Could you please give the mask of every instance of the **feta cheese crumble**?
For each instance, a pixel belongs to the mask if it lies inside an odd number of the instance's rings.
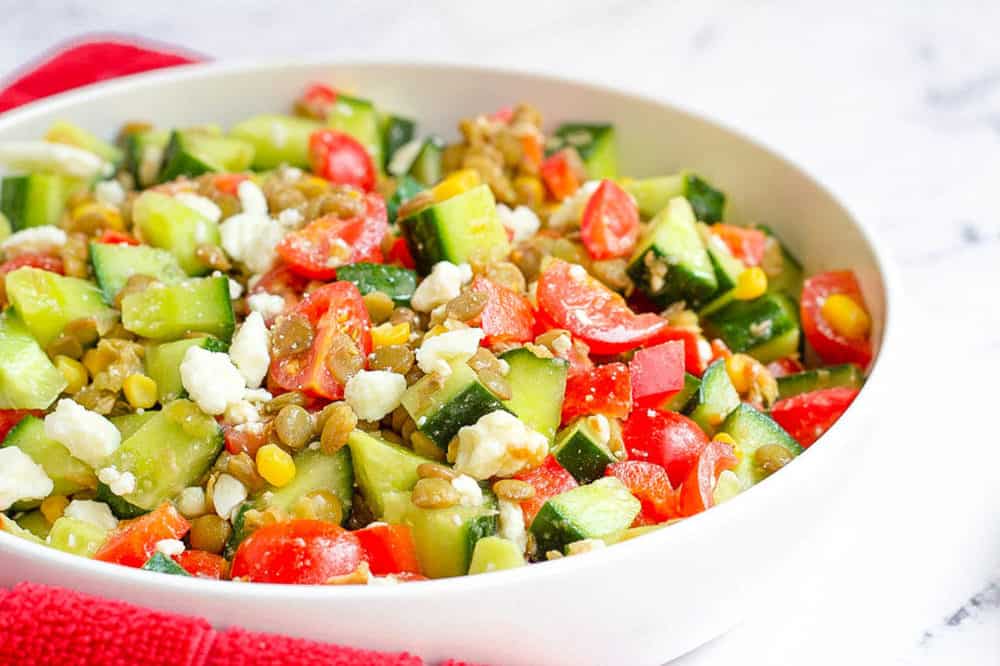
[[[266,216],[268,213],[268,205],[264,194],[258,185],[250,180],[243,180],[238,184],[237,194],[242,206],[243,212],[248,214]]]
[[[205,413],[213,415],[223,414],[230,404],[239,402],[243,398],[246,380],[227,354],[220,352],[212,352],[197,346],[192,346],[186,352],[180,367],[182,384],[191,398]]]
[[[208,513],[207,499],[204,490],[198,486],[190,486],[180,492],[177,502],[177,507],[179,512],[186,518],[194,518]]]
[[[260,415],[258,409],[249,400],[243,399],[237,402],[229,404],[224,413],[224,419],[226,423],[234,425],[240,425],[250,423],[255,423],[260,421]]]
[[[108,486],[112,493],[117,496],[121,496],[129,494],[135,491],[136,487],[136,479],[133,473],[127,471],[122,473],[114,466],[108,466],[99,470],[97,476],[99,481]]]
[[[484,500],[482,490],[476,480],[466,474],[462,474],[451,480],[451,485],[459,493],[460,503],[463,506],[475,507],[483,505]]]
[[[53,482],[47,475],[43,467],[39,465],[27,454],[16,446],[0,447],[0,511],[5,511],[18,501],[42,499],[48,496],[53,490]]]
[[[96,469],[100,467],[104,460],[118,449],[121,442],[120,432],[107,418],[85,408],[69,398],[63,398],[56,404],[56,409],[44,418],[44,427],[46,436],[58,442],[67,448],[72,455]]]
[[[532,209],[521,204],[512,209],[502,203],[497,205],[497,212],[502,225],[513,233],[513,242],[517,243],[531,238],[540,228],[540,220]]]
[[[118,521],[112,513],[110,508],[106,503],[89,500],[72,500],[63,512],[64,516],[86,522],[106,530],[112,530],[117,527]]]
[[[185,551],[185,546],[182,541],[175,539],[161,539],[155,543],[155,550],[167,557],[172,557],[179,555]]]
[[[419,366],[425,373],[436,373],[446,377],[451,373],[450,363],[466,361],[474,355],[484,335],[483,331],[479,328],[466,328],[439,334],[424,341],[416,353],[416,359]]]
[[[513,542],[518,545],[522,553],[527,549],[527,535],[523,511],[519,503],[501,499],[499,503],[499,536]]]
[[[233,362],[245,380],[247,388],[255,388],[259,387],[267,373],[270,362],[270,342],[268,330],[260,313],[252,311],[247,317],[232,339],[229,354]]]
[[[397,408],[407,387],[404,376],[390,371],[366,371],[362,370],[350,378],[345,387],[345,400],[361,420],[377,421]]]
[[[447,303],[459,295],[462,286],[472,280],[472,268],[466,263],[455,265],[445,260],[434,265],[431,272],[417,287],[411,299],[411,305],[413,309],[422,312],[430,312],[439,306]]]
[[[245,264],[251,272],[262,273],[270,269],[276,258],[276,246],[284,235],[284,231],[280,225],[265,214],[264,215],[243,212],[228,218],[220,225],[222,247],[230,257]]]
[[[214,203],[211,199],[189,192],[181,192],[174,195],[174,199],[183,204],[188,208],[196,212],[203,217],[215,223],[222,219],[222,212],[218,205]]]
[[[286,208],[279,213],[277,217],[278,223],[287,228],[294,228],[299,226],[304,220],[302,213],[297,208]]]
[[[65,231],[52,225],[45,225],[25,229],[16,232],[4,240],[0,246],[8,259],[21,255],[31,253],[49,253],[60,248],[67,243],[67,235]]]
[[[540,465],[548,451],[548,438],[530,428],[514,415],[501,409],[481,417],[475,425],[462,427],[457,435],[459,439],[454,467],[456,471],[478,479],[486,479],[494,476],[509,477],[524,469]]]
[[[284,310],[285,304],[284,298],[279,295],[272,294],[264,292],[248,295],[247,303],[251,311],[259,313],[266,320],[274,319]]]
[[[112,179],[99,182],[95,186],[95,197],[98,202],[108,206],[117,207],[124,203],[126,196],[124,189],[118,180]]]
[[[221,474],[217,479],[213,490],[212,501],[216,512],[219,517],[226,519],[230,518],[235,508],[247,498],[248,494],[247,489],[240,481],[228,474]]]
[[[579,226],[580,220],[591,196],[600,185],[600,181],[593,180],[586,182],[572,195],[564,200],[558,209],[553,212],[548,221],[548,227],[555,229],[567,229],[572,227]]]

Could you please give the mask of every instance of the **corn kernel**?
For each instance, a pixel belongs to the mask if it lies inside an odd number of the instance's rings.
[[[138,409],[146,409],[150,408],[156,404],[158,396],[158,387],[155,381],[146,375],[140,374],[134,374],[127,376],[123,383],[123,390],[126,399],[131,406]]]
[[[267,482],[276,487],[283,487],[293,480],[296,474],[295,464],[291,456],[285,451],[275,444],[267,444],[258,449],[255,457],[258,472]]]
[[[410,326],[409,322],[404,322],[394,325],[388,322],[380,325],[372,329],[371,333],[372,339],[372,343],[375,348],[392,345],[400,345],[404,344],[408,341],[410,333]]]
[[[68,498],[62,495],[54,495],[44,499],[41,503],[40,510],[46,520],[51,526],[57,519],[61,517],[69,503]]]
[[[430,329],[424,334],[423,339],[429,339],[438,335],[448,332],[448,329],[444,326],[440,324],[437,324]]]
[[[94,201],[88,201],[75,206],[72,210],[70,215],[72,222],[80,222],[86,219],[90,219],[92,223],[87,228],[104,228],[118,230],[124,230],[124,223],[121,214],[115,207]]]
[[[64,355],[57,355],[54,360],[55,365],[63,375],[67,383],[67,387],[63,390],[67,394],[72,395],[80,391],[88,382],[88,372],[85,366],[81,362]]]
[[[725,443],[735,447],[736,443],[733,437],[727,433],[721,432],[714,435],[713,440]]]
[[[752,385],[753,375],[753,363],[751,358],[744,354],[734,354],[726,360],[726,369],[735,390],[740,394],[746,394],[750,389]]]
[[[748,268],[739,274],[733,296],[739,300],[751,300],[760,297],[766,292],[768,285],[767,277],[762,268],[756,266]]]
[[[455,171],[432,189],[432,195],[435,201],[440,202],[467,191],[480,184],[481,180],[478,172],[472,169],[463,169]]]
[[[854,299],[844,294],[832,294],[826,298],[821,308],[821,314],[826,321],[837,334],[848,339],[863,339],[867,337],[870,331],[871,323],[870,317],[863,307]]]

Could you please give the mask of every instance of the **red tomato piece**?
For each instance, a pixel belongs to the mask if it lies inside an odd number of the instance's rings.
[[[586,343],[594,354],[616,354],[671,338],[659,338],[669,327],[665,319],[655,314],[635,314],[627,305],[622,297],[591,276],[581,267],[557,259],[550,262],[538,280],[536,296],[539,308],[559,328],[565,329]]]
[[[421,572],[416,554],[411,529],[406,525],[377,524],[352,532],[358,539],[365,554],[365,558],[373,575],[384,575],[405,573],[416,574]]]
[[[93,557],[98,560],[138,568],[142,567],[155,552],[157,542],[164,539],[181,539],[190,528],[188,521],[183,518],[171,503],[165,502],[152,512],[130,521],[123,521]]]
[[[639,212],[635,202],[631,196],[611,180],[603,180],[588,200],[581,219],[581,239],[590,256],[596,260],[624,257],[631,254],[639,237]]]
[[[711,233],[724,242],[734,257],[742,262],[747,266],[758,266],[762,262],[767,242],[767,236],[760,230],[719,223],[710,226]]]
[[[141,245],[140,241],[130,234],[124,232],[111,229],[105,229],[96,241],[103,244],[116,244]]]
[[[63,260],[59,257],[37,253],[29,253],[20,255],[9,260],[0,265],[0,276],[5,275],[10,272],[23,267],[32,267],[60,274],[64,274]]]
[[[822,307],[825,299],[834,294],[843,294],[855,300],[857,304],[867,311],[856,277],[852,271],[831,271],[808,278],[804,283],[800,308],[803,329],[807,340],[823,361],[828,364],[855,363],[866,370],[872,359],[872,344],[869,336],[862,339],[850,339],[836,333],[822,315]]]
[[[246,452],[252,459],[256,454],[257,450],[269,442],[271,431],[269,424],[259,423],[252,423],[238,426],[228,425],[223,425],[224,439],[227,451],[234,455]]]
[[[809,447],[835,423],[858,395],[859,389],[848,387],[834,387],[806,393],[777,401],[772,408],[771,416],[780,425],[803,447]]]
[[[315,174],[336,184],[349,185],[368,191],[373,190],[376,182],[376,170],[371,156],[362,144],[348,134],[330,129],[316,130],[310,135],[309,144],[310,163]]]
[[[623,363],[616,362],[594,367],[587,372],[568,375],[562,411],[562,423],[565,424],[580,416],[594,414],[601,414],[613,418],[625,418],[632,409],[632,391],[629,368]]]
[[[708,437],[695,422],[685,416],[675,412],[644,408],[633,411],[623,425],[622,436],[630,460],[644,460],[661,466],[666,470],[674,487],[679,486],[694,466],[703,449],[708,445]]]
[[[2,441],[13,427],[17,425],[23,418],[30,415],[40,417],[44,414],[44,410],[4,409],[0,411],[0,441]]]
[[[277,246],[278,254],[291,270],[305,277],[323,281],[335,279],[338,266],[360,262],[381,263],[382,258],[380,246],[388,227],[385,204],[381,196],[374,194],[365,195],[365,215],[357,217],[344,219],[332,214],[315,219],[300,230],[287,233]]]
[[[790,357],[786,357],[769,363],[766,367],[773,377],[777,378],[804,371],[804,367],[798,359]]]
[[[534,338],[534,316],[530,301],[523,295],[481,276],[477,276],[470,285],[471,291],[481,294],[486,298],[486,303],[481,313],[467,322],[469,326],[481,328],[485,335],[482,343],[488,347],[498,343],[528,342]]]
[[[692,467],[680,488],[678,506],[680,515],[685,517],[697,514],[714,505],[713,491],[719,474],[726,469],[731,469],[736,466],[737,460],[730,445],[719,441],[711,441],[698,456],[696,465]]]
[[[390,263],[396,263],[404,267],[412,270],[416,268],[416,264],[404,237],[397,237],[394,241],[388,254],[388,259]]]
[[[265,293],[281,296],[285,302],[284,311],[288,311],[298,305],[309,283],[309,279],[300,275],[284,264],[279,264],[260,277],[249,291],[250,294]],[[266,323],[270,324],[274,318],[270,318]]]
[[[632,526],[657,524],[677,517],[677,495],[664,468],[653,463],[642,461],[631,460],[609,464],[604,475],[617,477],[641,503],[642,508]]]
[[[312,117],[325,120],[329,114],[337,98],[337,92],[332,88],[324,84],[314,83],[308,87],[298,101],[298,105]]]
[[[249,179],[249,175],[236,173],[222,173],[214,176],[212,180],[215,187],[218,191],[237,197],[239,185],[244,181]]]
[[[514,478],[521,480],[533,486],[535,490],[534,496],[520,502],[524,516],[526,526],[530,526],[535,517],[546,501],[550,498],[577,487],[577,483],[573,476],[559,464],[552,455],[548,455],[539,467],[516,474]]]
[[[217,580],[225,580],[228,576],[229,564],[227,560],[219,555],[199,550],[186,550],[172,558],[176,563],[193,576],[203,578]]]
[[[335,400],[343,398],[344,386],[335,379],[325,360],[335,339],[341,334],[347,334],[358,347],[358,351],[365,359],[371,350],[370,319],[363,300],[356,286],[349,282],[335,282],[320,287],[307,295],[303,301],[295,308],[295,312],[304,316],[310,321],[314,330],[314,340],[311,348],[296,355],[272,359],[269,375],[270,382],[281,389],[303,391],[312,396]]]
[[[294,520],[265,526],[255,531],[242,542],[232,559],[231,572],[232,578],[253,582],[297,584],[323,584],[332,578],[349,574],[357,570],[363,559],[364,552],[358,539],[354,534],[334,524],[316,520]]]
[[[655,346],[637,350],[629,364],[633,402],[639,407],[660,402],[667,394],[680,390],[684,385],[685,360],[684,349],[685,345],[683,341],[668,341]]]
[[[553,198],[560,201],[575,193],[580,186],[580,181],[573,166],[568,152],[564,150],[555,153],[542,161],[540,168],[540,176],[546,187]]]
[[[684,342],[685,371],[700,377],[708,366],[708,360],[702,354],[702,337],[695,331],[688,329],[667,326],[658,332],[656,336],[646,344],[654,344],[672,340],[678,340]]]

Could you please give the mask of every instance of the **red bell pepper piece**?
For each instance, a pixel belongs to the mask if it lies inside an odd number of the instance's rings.
[[[613,418],[625,418],[632,409],[632,390],[629,369],[625,364],[616,362],[594,367],[585,373],[577,373],[568,375],[562,410],[562,423],[565,424],[580,416],[594,414],[601,414]]]
[[[416,268],[416,264],[404,237],[397,237],[394,241],[388,253],[387,260],[391,263],[396,263],[404,267],[412,270]]]
[[[834,294],[841,294],[852,298],[856,303],[867,311],[859,285],[853,271],[833,271],[809,277],[804,283],[800,307],[803,330],[807,340],[823,361],[828,364],[855,363],[866,370],[872,359],[872,343],[870,337],[859,339],[849,339],[835,332],[823,316],[822,307],[827,298]]]
[[[227,424],[223,426],[224,439],[227,451],[234,455],[245,452],[253,459],[256,455],[257,450],[269,442],[271,431],[270,423],[259,422],[236,426]]]
[[[719,441],[712,441],[699,454],[696,465],[692,467],[681,486],[679,493],[678,509],[680,515],[685,517],[697,514],[714,505],[713,493],[719,474],[726,469],[731,469],[736,466],[737,460],[730,445]]]
[[[477,276],[470,285],[470,290],[483,295],[486,300],[482,311],[466,323],[470,326],[482,328],[484,334],[483,344],[488,347],[498,343],[517,343],[531,341],[534,337],[534,316],[530,301],[523,295],[481,276]]]
[[[633,402],[637,406],[657,404],[668,394],[679,390],[684,387],[685,349],[684,341],[668,341],[655,346],[637,350],[629,364]]]
[[[700,454],[708,444],[708,437],[695,422],[679,413],[648,408],[635,409],[623,424],[622,437],[630,460],[645,460],[665,468],[672,484],[676,487],[683,481],[695,464]]]
[[[293,520],[265,526],[255,531],[241,543],[233,558],[231,572],[232,578],[253,582],[304,584],[323,584],[333,578],[355,572],[363,561],[364,553],[359,540],[354,534],[334,524],[316,520]]]
[[[834,387],[810,392],[780,400],[772,406],[771,417],[788,432],[802,447],[809,447],[839,419],[859,393],[859,389],[848,387]]]
[[[677,505],[678,497],[664,468],[651,462],[632,460],[609,464],[604,475],[617,477],[641,503],[642,508],[632,525],[634,526],[657,524],[677,517]]]
[[[684,365],[687,372],[699,377],[703,374],[708,364],[708,360],[702,354],[703,338],[695,331],[688,329],[668,326],[659,330],[651,344],[672,340],[682,341],[684,345]]]
[[[183,518],[171,503],[165,502],[152,512],[130,521],[122,522],[117,529],[97,552],[94,557],[98,560],[138,568],[142,567],[155,552],[157,542],[166,539],[181,539],[190,528],[188,521]]]
[[[747,266],[759,266],[763,259],[767,242],[767,236],[760,230],[719,223],[710,226],[710,232],[724,242],[734,257],[742,262]]]
[[[219,555],[199,550],[186,550],[178,555],[173,556],[173,560],[186,571],[193,576],[203,578],[217,580],[224,580],[228,578],[229,564],[227,560]]]
[[[402,525],[376,524],[352,532],[358,539],[365,554],[365,558],[373,575],[384,575],[405,573],[420,574],[420,569],[410,526]]]
[[[518,479],[530,484],[536,490],[532,497],[520,502],[524,516],[526,526],[530,526],[538,512],[550,498],[577,487],[577,483],[573,476],[559,464],[553,456],[549,454],[539,467],[516,474],[514,478]]]
[[[540,176],[549,192],[554,199],[561,201],[576,192],[580,185],[580,181],[572,164],[568,151],[563,150],[553,154],[540,163]]]

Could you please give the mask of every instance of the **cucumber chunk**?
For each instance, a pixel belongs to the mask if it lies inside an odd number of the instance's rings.
[[[640,244],[630,260],[627,270],[637,285],[656,303],[663,306],[682,300],[692,307],[696,307],[714,295],[718,288],[714,268],[695,225],[696,220],[691,206],[685,198],[675,197],[668,204],[652,221],[646,237]]]
[[[402,399],[402,405],[414,420],[419,431],[428,437],[442,449],[447,449],[449,443],[462,427],[476,423],[482,416],[505,408],[498,398],[479,380],[477,375],[464,361],[451,364],[452,372],[442,384],[437,374],[426,375],[408,388]]]
[[[421,571],[430,578],[440,578],[464,575],[468,573],[476,544],[483,538],[496,534],[498,521],[495,499],[486,493],[484,505],[477,507],[457,505],[449,508],[435,509],[420,508],[410,503],[402,522],[411,528],[416,552]]]
[[[43,419],[30,415],[24,417],[7,435],[0,447],[14,446],[20,449],[45,470],[46,475],[53,481],[53,494],[67,496],[82,490],[96,488],[97,480],[90,466],[72,456],[66,447],[46,436]]]
[[[689,415],[709,436],[713,435],[719,426],[725,419],[740,403],[740,398],[729,377],[724,359],[720,359],[711,364],[704,372],[700,386],[694,397],[691,410]]]
[[[445,142],[439,137],[433,135],[420,140],[415,139],[397,148],[387,166],[388,174],[397,177],[409,176],[421,185],[428,187],[432,186],[441,180],[443,175],[442,159]]]
[[[62,516],[53,523],[48,536],[48,544],[52,547],[65,552],[84,557],[92,558],[107,539],[110,532],[98,526],[88,522],[66,516]]]
[[[262,492],[257,503],[258,508],[268,508],[273,507],[289,512],[298,501],[310,493],[322,490],[331,491],[340,501],[343,511],[343,523],[349,518],[353,494],[354,474],[352,466],[351,451],[347,446],[332,455],[328,455],[318,450],[304,450],[295,455],[294,460],[296,471],[295,477],[286,485],[280,488],[269,487]]]
[[[378,118],[374,105],[371,101],[338,93],[336,100],[333,105],[327,118],[328,126],[350,135],[363,145],[369,153],[377,170],[381,170],[383,162],[382,136]]]
[[[121,473],[130,472],[135,475],[137,483],[134,492],[121,496],[121,499],[140,509],[151,510],[175,496],[183,489],[196,483],[215,461],[223,446],[222,430],[213,418],[202,413],[193,402],[178,400],[167,405],[129,437],[121,445],[110,457],[107,464],[115,466]]]
[[[221,241],[218,225],[174,198],[160,192],[148,191],[140,195],[136,200],[133,207],[133,219],[143,238],[149,245],[166,250],[175,256],[181,268],[190,275],[203,275],[212,269],[196,256],[197,246],[204,244],[220,245]]]
[[[176,340],[192,332],[202,332],[216,337],[228,343],[234,330],[235,322],[229,291],[228,279],[224,276],[204,278],[196,278],[172,285],[163,286],[129,294],[122,299],[121,310],[122,324],[126,329],[140,336],[157,340]]]
[[[604,476],[607,465],[618,461],[607,445],[589,424],[587,418],[582,418],[569,425],[559,434],[552,452],[557,461],[581,484],[586,484]]]
[[[797,456],[804,450],[783,428],[772,419],[746,403],[742,403],[724,421],[719,430],[729,435],[735,440],[738,463],[734,471],[741,483],[744,489],[762,480],[766,475],[755,463],[755,454],[762,446],[771,445],[780,446],[793,456]]]
[[[619,532],[629,527],[641,508],[640,503],[618,479],[613,477],[604,477],[586,485],[578,487],[549,499],[539,511],[531,525],[530,530],[536,541],[538,554],[542,556],[550,550],[563,551],[569,543],[589,538],[599,538]]]
[[[253,146],[254,152],[252,167],[257,170],[273,169],[283,164],[303,168],[309,168],[309,136],[323,126],[319,122],[293,116],[277,114],[265,114],[252,117],[234,126],[230,132],[230,136],[246,142]]]
[[[517,348],[504,353],[499,357],[508,363],[510,368],[506,378],[511,388],[511,398],[503,403],[506,408],[536,431],[546,436],[550,442],[554,439],[561,420],[562,403],[564,398],[568,368],[568,362],[558,358],[540,358],[526,348]]]
[[[526,566],[526,562],[519,546],[512,541],[496,536],[488,536],[478,540],[475,545],[467,574],[472,575]]]
[[[681,412],[690,404],[701,384],[701,379],[689,373],[685,372],[684,379],[684,384],[682,388],[673,394],[665,398],[659,408],[663,410]]]
[[[139,187],[144,188],[155,184],[163,162],[164,152],[171,135],[167,130],[149,130],[129,134],[125,140],[124,168],[131,174]]]
[[[390,114],[381,118],[382,145],[383,161],[382,168],[388,172],[388,165],[399,148],[413,140],[416,128],[416,122],[410,119]]]
[[[156,382],[158,390],[158,400],[162,404],[187,396],[187,392],[183,386],[180,373],[180,366],[188,349],[193,346],[198,346],[212,352],[226,352],[229,346],[216,338],[206,337],[200,338],[184,339],[163,343],[153,343],[147,346],[144,361],[147,376]]]
[[[343,266],[337,269],[337,281],[350,281],[355,284],[362,295],[378,291],[387,295],[398,305],[408,306],[416,287],[417,280],[415,271],[391,265],[366,263],[357,263]]]
[[[158,178],[161,183],[170,181],[182,176],[193,177],[212,172],[240,172],[249,169],[254,157],[254,146],[249,142],[236,138],[218,136],[201,131],[193,130],[175,131],[171,135],[164,151],[163,163]]]
[[[67,121],[60,120],[52,124],[43,138],[49,142],[60,143],[77,147],[93,153],[112,164],[117,165],[123,161],[123,152],[115,146],[99,138],[86,130]]]
[[[5,513],[0,513],[0,531],[7,533],[11,535],[28,541],[37,545],[46,546],[45,541],[34,534],[30,531],[21,527],[15,520],[9,517]]]
[[[756,299],[746,301],[734,300],[724,307],[703,316],[702,323],[706,336],[721,338],[733,352],[746,352],[764,364],[796,353],[799,345],[800,332],[797,309],[787,296],[776,293],[768,293]]]
[[[590,179],[612,179],[618,176],[617,159],[617,150],[614,126],[609,124],[566,123],[558,127],[550,139],[546,148],[550,154],[567,147],[575,147],[580,156]]]
[[[380,521],[386,518],[387,505],[394,501],[392,496],[402,494],[408,495],[418,480],[417,467],[421,464],[432,461],[419,455],[408,449],[385,441],[359,430],[354,430],[348,440],[355,480],[360,491],[369,507]]]
[[[79,278],[67,277],[48,271],[30,267],[24,267],[7,274],[5,283],[8,296],[12,305],[27,328],[44,348],[59,335],[67,324],[77,319],[92,318],[100,322],[108,323],[114,319],[114,313],[105,302],[102,293],[93,283]]]
[[[420,273],[428,275],[433,265],[441,261],[449,261],[455,264],[465,263],[473,259],[486,263],[506,257],[510,250],[506,232],[497,214],[495,201],[488,185],[483,184],[426,208],[401,221],[401,226]]]
[[[684,197],[690,202],[698,220],[711,223],[722,219],[725,205],[725,195],[712,187],[696,174],[688,170],[684,170],[677,174],[666,176],[632,180],[623,183],[623,188],[636,199],[642,217],[648,219],[655,216],[666,207],[670,200],[676,197]]]
[[[0,185],[0,211],[8,220],[13,231],[44,225],[58,225],[65,209],[66,200],[73,189],[75,182],[62,175],[43,173],[36,173],[28,175],[5,176]]]
[[[39,538],[46,539],[50,532],[50,526],[47,520],[40,510],[33,510],[20,514],[16,520],[17,524],[30,532]],[[18,511],[19,509],[15,506],[11,510]]]
[[[142,569],[149,571],[171,575],[175,575],[187,577],[191,577],[191,574],[184,569],[173,560],[162,553],[156,551],[142,567]]]
[[[0,319],[0,409],[47,409],[66,387],[67,383],[63,375],[54,365],[25,326],[14,313],[8,311]]]
[[[789,398],[800,394],[823,389],[838,387],[860,388],[864,382],[864,374],[856,364],[844,364],[814,369],[777,378],[779,399]]]
[[[121,441],[126,440],[147,422],[158,413],[154,411],[145,411],[141,413],[129,413],[116,416],[110,418],[111,422],[119,431],[121,435]]]
[[[796,301],[800,299],[804,280],[804,273],[802,265],[780,241],[769,227],[759,224],[753,227],[764,232],[768,237],[761,266],[768,278],[768,290],[785,294]]]
[[[125,244],[113,244],[90,242],[90,256],[96,280],[102,291],[107,302],[112,303],[116,295],[133,275],[148,275],[168,285],[187,277],[173,255],[167,251],[147,246],[136,246]]]

